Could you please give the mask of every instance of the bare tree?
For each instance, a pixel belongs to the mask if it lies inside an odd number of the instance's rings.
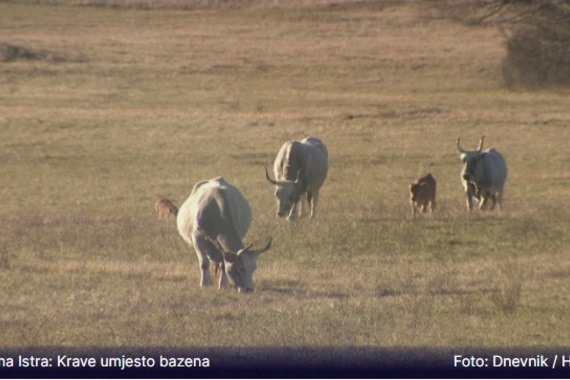
[[[525,87],[570,86],[570,0],[469,0],[457,1],[449,0],[443,2],[439,2],[440,10],[449,17],[461,22],[472,25],[489,24],[496,25],[506,38],[507,54],[502,64],[502,71],[505,85],[509,87]]]

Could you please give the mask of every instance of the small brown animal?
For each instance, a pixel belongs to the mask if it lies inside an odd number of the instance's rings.
[[[155,210],[158,219],[171,220],[175,220],[178,212],[178,208],[168,199],[163,198],[157,200],[155,204]]]
[[[416,209],[420,209],[423,213],[427,212],[427,207],[429,203],[431,213],[435,209],[436,203],[436,179],[429,173],[426,175],[416,180],[416,181],[409,185],[410,197],[410,201],[412,209],[412,214],[416,214]]]

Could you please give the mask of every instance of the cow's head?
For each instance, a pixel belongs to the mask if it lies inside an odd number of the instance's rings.
[[[478,178],[480,181],[482,174],[482,168],[479,163],[487,158],[488,152],[483,152],[471,158],[469,161],[465,162],[462,173],[462,179],[467,182],[472,184],[477,187]],[[478,192],[480,190],[474,189]]]
[[[301,171],[297,172],[297,177],[295,181],[286,180],[284,181],[278,181],[270,178],[267,167],[265,167],[266,178],[271,184],[275,185],[275,194],[278,204],[278,210],[277,215],[280,217],[285,217],[289,216],[293,208],[299,201],[304,192],[306,192],[306,181],[301,179]]]
[[[411,200],[415,202],[418,198],[418,196],[420,193],[422,187],[425,186],[425,183],[421,182],[415,182],[411,184],[410,184],[409,188]]]
[[[237,288],[238,292],[252,292],[254,288],[253,275],[257,267],[257,260],[259,255],[267,251],[271,246],[272,240],[270,239],[267,245],[260,249],[252,249],[251,246],[242,249],[237,252],[223,252],[225,272],[231,285]]]
[[[456,144],[457,148],[460,153],[460,158],[463,164],[462,179],[468,182],[474,181],[474,171],[478,161],[482,154],[483,143],[486,136],[482,136],[479,143],[478,149],[469,151],[464,149],[460,146],[460,137],[458,137]]]

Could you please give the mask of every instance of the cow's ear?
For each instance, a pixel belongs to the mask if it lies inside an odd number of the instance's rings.
[[[238,258],[237,254],[236,254],[232,252],[223,252],[224,260],[230,263],[234,263],[237,259]]]

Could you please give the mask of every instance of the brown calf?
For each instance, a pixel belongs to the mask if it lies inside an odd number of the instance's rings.
[[[169,200],[164,198],[162,199],[158,199],[155,204],[155,210],[158,219],[175,220],[178,212],[178,208]]]
[[[435,209],[436,203],[435,199],[436,197],[436,179],[429,173],[426,175],[418,179],[409,186],[410,196],[410,201],[412,209],[412,214],[416,214],[416,209],[420,209],[423,213],[427,212],[427,207],[429,203],[431,213]]]

